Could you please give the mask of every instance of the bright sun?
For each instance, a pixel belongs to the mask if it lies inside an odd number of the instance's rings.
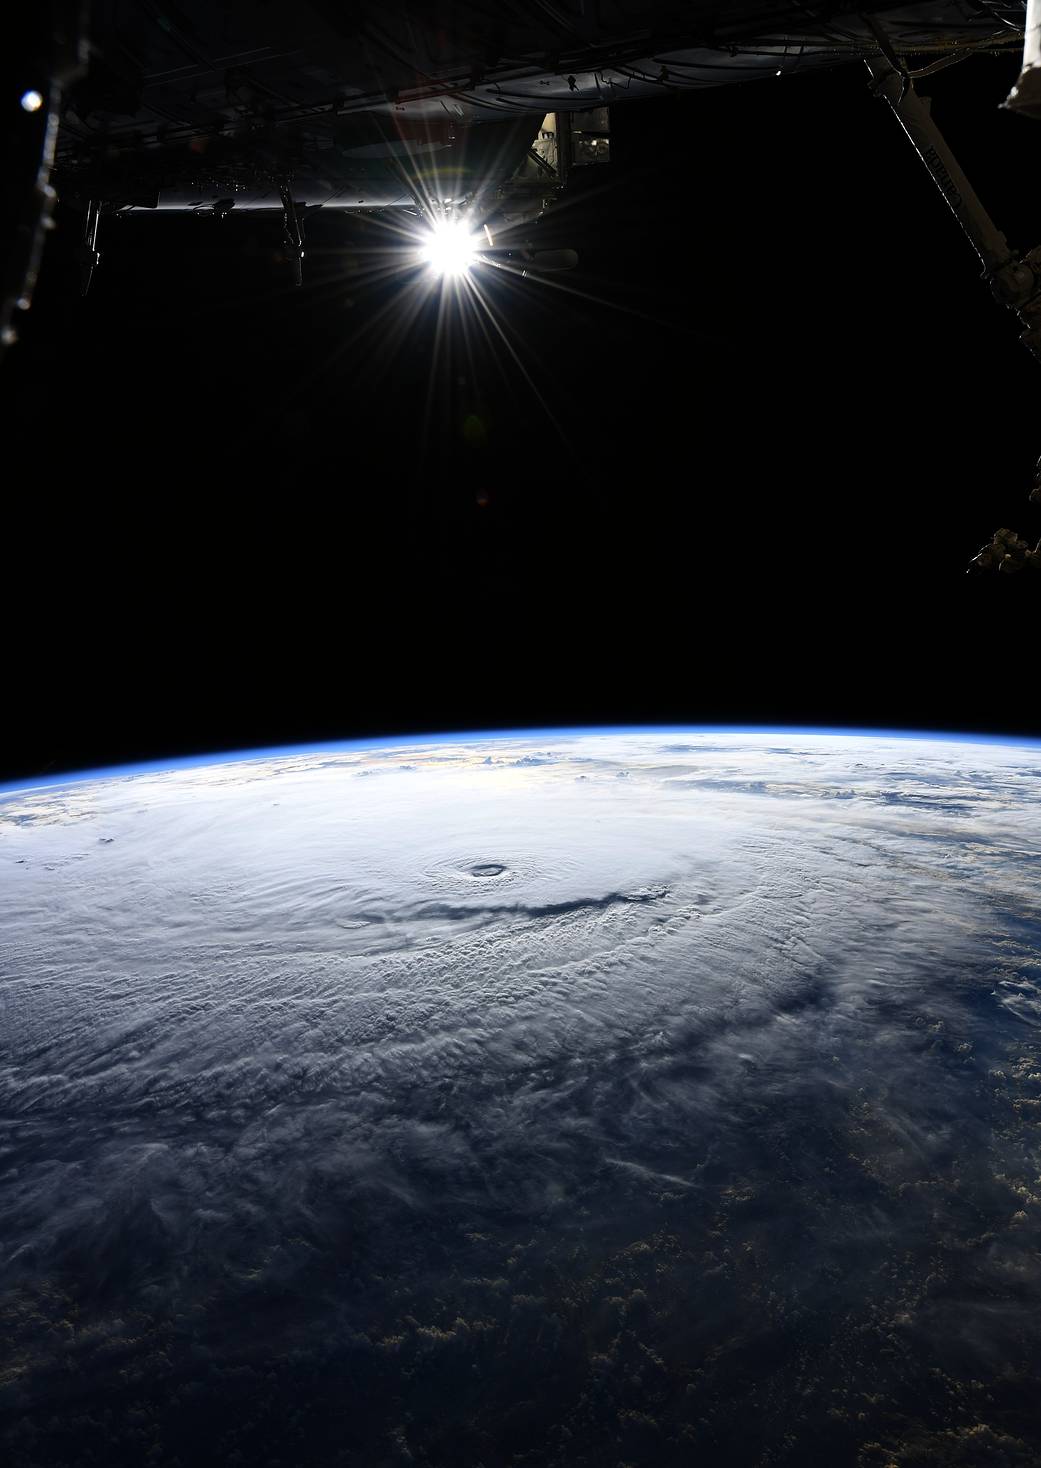
[[[465,273],[476,258],[476,240],[464,223],[455,221],[441,221],[433,227],[427,238],[422,251],[422,257],[435,273],[447,276],[457,276]]]

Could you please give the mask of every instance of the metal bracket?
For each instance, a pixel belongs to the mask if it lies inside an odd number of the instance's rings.
[[[94,272],[101,259],[100,253],[97,249],[97,239],[100,216],[100,201],[92,199],[87,202],[82,239],[78,252],[80,269],[81,295],[85,297],[89,292]]]
[[[295,286],[300,287],[303,282],[303,260],[305,252],[303,241],[304,225],[302,209],[294,202],[288,184],[280,186],[280,195],[283,211],[283,234],[285,246],[290,258]]]
[[[1024,34],[1024,52],[1021,74],[1003,106],[1027,116],[1041,120],[1041,0],[1027,0]]]

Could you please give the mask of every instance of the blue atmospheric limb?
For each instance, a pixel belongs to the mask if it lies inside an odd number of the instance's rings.
[[[0,785],[0,798],[25,791],[98,780],[277,758],[427,745],[466,744],[523,739],[571,739],[596,736],[657,736],[742,735],[759,738],[824,737],[840,739],[897,739],[1041,749],[1041,737],[1032,736],[882,728],[707,724],[703,725],[646,725],[520,728],[509,730],[473,730],[452,732],[401,733],[384,736],[203,753],[145,761],[133,764],[76,770],[27,778]]]

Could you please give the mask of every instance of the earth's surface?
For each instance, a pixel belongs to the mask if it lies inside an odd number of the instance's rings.
[[[829,734],[639,732],[513,736],[298,753],[88,779],[0,796],[3,948],[0,994],[0,1433],[11,1468],[33,1465],[606,1465],[1041,1464],[1041,747]]]

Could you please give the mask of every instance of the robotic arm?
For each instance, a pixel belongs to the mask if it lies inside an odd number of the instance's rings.
[[[912,80],[892,50],[880,26],[872,25],[883,54],[866,60],[874,93],[886,100],[984,265],[983,275],[997,301],[1015,311],[1022,326],[1021,341],[1041,364],[1041,244],[1022,256],[1012,249],[985,209],[932,118],[929,101],[917,95]],[[1012,573],[1027,565],[1041,570],[1041,540],[1033,550],[1028,542],[1007,528],[1000,528],[970,564],[970,572],[995,568]],[[1018,90],[1025,94],[1032,70],[1032,86],[1041,104],[1041,64],[1030,69],[1028,56]],[[1041,0],[1032,0],[1027,23],[1031,14],[1041,42]],[[1039,462],[1039,479],[1030,497],[1032,503],[1041,505],[1041,466]]]

